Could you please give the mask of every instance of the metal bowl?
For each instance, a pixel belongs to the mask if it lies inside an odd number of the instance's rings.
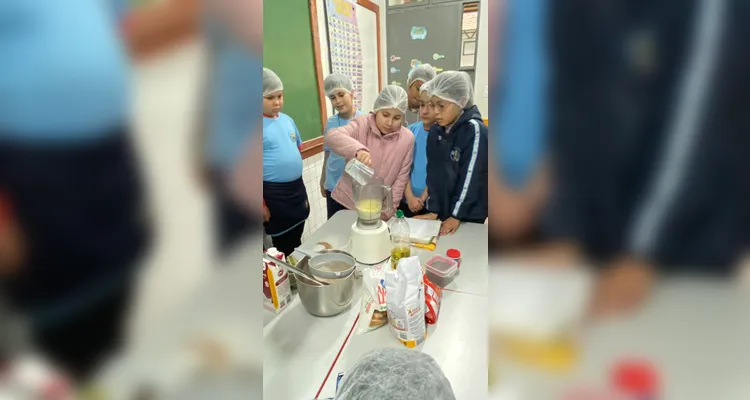
[[[314,256],[308,262],[309,272],[316,278],[325,280],[340,279],[349,275],[356,267],[356,262],[353,256],[346,252],[338,250],[325,250]],[[328,268],[334,264],[347,267],[335,270]]]
[[[313,283],[303,276],[297,275],[298,291],[302,305],[311,314],[317,316],[325,317],[337,315],[349,307],[352,302],[355,293],[356,275],[353,269],[347,276],[337,279],[325,280],[328,285],[321,286]],[[309,271],[309,258],[305,257],[299,261],[298,266],[304,270]]]

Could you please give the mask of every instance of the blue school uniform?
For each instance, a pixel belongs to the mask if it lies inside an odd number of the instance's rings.
[[[282,112],[277,118],[263,117],[263,196],[266,204],[271,214],[271,218],[269,222],[264,223],[265,232],[272,237],[278,237],[303,224],[309,215],[309,206],[306,189],[302,179],[303,167],[302,159],[299,149],[302,143],[299,132],[292,118]]]
[[[277,118],[263,117],[263,182],[285,183],[294,181],[302,176],[303,168],[302,158],[298,148],[302,143],[298,129],[292,118],[281,112]]]
[[[29,317],[33,331],[42,332],[70,323],[119,293],[127,292],[138,260],[147,249],[150,237],[148,223],[144,216],[143,185],[129,135],[130,95],[129,60],[117,33],[117,13],[123,11],[122,3],[88,0],[49,1],[45,0],[2,0],[0,4],[0,177],[0,186],[14,204],[16,217],[24,225],[27,243],[32,252],[22,270],[5,289],[5,295]],[[103,331],[109,329],[103,320]]]
[[[120,42],[115,24],[116,16],[114,4],[93,0],[57,1],[35,0],[0,0],[0,61],[0,136],[2,140],[27,143],[43,141],[74,142],[114,135],[128,120],[130,110],[129,75],[129,64],[126,52]]]
[[[503,79],[497,79],[493,93],[500,93],[499,101],[491,100],[493,116],[497,115],[499,124],[497,140],[493,140],[493,149],[499,160],[499,167],[506,184],[515,188],[523,187],[531,178],[544,154],[548,109],[545,96],[548,77],[548,67],[546,35],[548,0],[516,0],[508,2],[505,35],[505,43],[497,42],[505,50],[494,52],[503,66]]]
[[[331,149],[324,145],[324,150],[330,152],[326,168],[326,179],[324,183],[325,190],[332,192],[343,174],[346,162],[346,160],[341,156],[329,150]],[[358,109],[350,120],[342,118],[337,114],[328,118],[326,125],[325,134],[327,134],[330,130],[345,126],[353,119],[363,114]]]
[[[262,63],[241,40],[237,39],[223,24],[208,17],[205,28],[209,40],[214,64],[211,77],[212,85],[210,89],[208,132],[206,147],[208,161],[214,170],[225,172],[232,169],[242,153],[248,140],[254,132],[257,115],[261,113],[261,99],[258,95],[262,89],[261,80]]]
[[[456,122],[449,130],[436,124],[432,127],[428,136],[426,150],[429,161],[427,165],[427,185],[429,194],[426,204],[428,212],[437,214],[441,222],[451,217],[467,222],[483,223],[487,217],[488,209],[487,189],[488,167],[488,140],[487,129],[476,106],[465,109]]]
[[[414,157],[410,179],[413,194],[418,197],[422,195],[426,187],[427,173],[427,155],[426,151],[428,132],[424,127],[422,121],[409,125],[409,129],[415,134]]]

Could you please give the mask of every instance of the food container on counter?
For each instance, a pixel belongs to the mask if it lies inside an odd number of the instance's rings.
[[[448,250],[447,249],[446,256],[451,259],[457,263],[457,267],[460,268],[461,264],[461,252],[458,250],[453,248]]]
[[[429,280],[443,288],[447,286],[454,280],[458,273],[458,264],[453,260],[449,258],[437,255],[433,257],[425,264],[426,268],[425,269]]]

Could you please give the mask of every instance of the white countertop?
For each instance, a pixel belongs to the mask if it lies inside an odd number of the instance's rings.
[[[264,334],[264,399],[312,400],[320,387],[324,388],[318,398],[333,397],[337,374],[352,366],[365,352],[378,348],[402,346],[387,326],[359,336],[352,328],[359,313],[361,297],[361,288],[349,310],[337,316],[326,318],[315,317],[307,313],[296,298],[289,307],[277,316],[266,310]],[[444,254],[448,248],[458,248],[462,253],[461,274],[447,287],[453,291],[444,291],[444,300],[437,324],[428,328],[428,337],[420,350],[434,357],[450,381],[458,399],[480,399],[486,396],[487,380],[486,365],[487,343],[487,226],[475,224],[463,224],[455,235],[440,238],[435,252],[412,248],[423,263],[436,254]],[[343,248],[348,241],[349,228],[356,220],[356,212],[344,211],[338,213],[318,230],[300,247],[304,250],[313,250],[319,241],[329,242],[334,248]],[[278,354],[279,358],[268,359],[271,354]]]
[[[546,398],[550,393],[533,397],[530,392],[546,385],[556,392],[572,388],[607,388],[612,367],[619,361],[633,357],[646,360],[656,368],[662,386],[661,400],[696,400],[707,399],[740,400],[750,399],[750,291],[728,281],[683,278],[661,282],[650,300],[634,315],[593,322],[582,329],[579,339],[581,357],[576,366],[566,375],[556,378],[539,374],[535,377],[523,375],[523,382],[508,382],[518,384],[516,395],[532,400]]]

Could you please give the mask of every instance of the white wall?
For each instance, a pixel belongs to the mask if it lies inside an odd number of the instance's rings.
[[[480,0],[478,44],[476,59],[475,82],[475,95],[474,100],[481,113],[484,118],[488,118],[489,111],[487,90],[488,86],[489,64],[489,27],[488,19],[489,9],[488,4],[490,0]]]

